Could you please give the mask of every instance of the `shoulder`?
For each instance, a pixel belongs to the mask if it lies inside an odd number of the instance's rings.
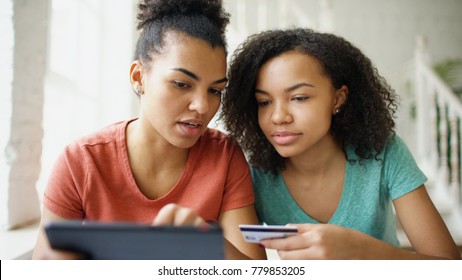
[[[65,149],[64,153],[74,155],[82,152],[83,151],[101,152],[104,150],[112,150],[116,149],[119,141],[125,141],[125,131],[127,124],[131,121],[121,121],[107,126],[97,131],[82,137],[69,144]]]
[[[256,166],[251,165],[250,168],[250,172],[251,170],[252,177],[259,178],[266,178],[266,177],[271,174],[266,172],[263,169],[255,167]]]
[[[361,160],[359,156],[356,153],[354,147],[350,145],[346,147],[346,151],[348,158],[355,161],[359,161],[362,163],[371,161],[373,162],[378,160],[381,161],[388,158],[398,157],[404,155],[410,155],[410,151],[405,143],[398,135],[394,134],[389,137],[382,150],[378,151],[378,155],[374,157],[367,160]]]
[[[383,151],[380,153],[381,157],[382,158],[386,161],[393,160],[391,159],[406,160],[413,160],[413,156],[411,152],[405,142],[399,136],[395,134],[388,140]]]
[[[115,140],[119,137],[125,135],[125,129],[129,121],[120,121],[122,122],[117,122],[109,125],[101,129],[90,134],[84,136],[71,143],[72,146],[77,147],[89,146],[107,143]]]
[[[281,174],[274,174],[269,171],[266,171],[260,168],[258,168],[254,166],[250,166],[250,170],[252,178],[253,183],[256,188],[263,187],[265,187],[269,185],[275,185],[275,183],[280,175]]]

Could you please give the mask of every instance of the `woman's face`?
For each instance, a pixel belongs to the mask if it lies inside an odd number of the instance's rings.
[[[181,148],[188,148],[194,145],[218,110],[221,99],[221,92],[226,84],[226,57],[224,49],[220,47],[213,48],[204,41],[175,33],[168,33],[165,39],[166,44],[161,54],[153,55],[152,60],[147,67],[143,66],[141,82],[144,93],[141,97],[141,106],[140,119],[141,123],[152,139],[164,139],[172,145]]]
[[[286,157],[297,156],[309,151],[323,143],[325,139],[332,137],[330,133],[331,121],[333,115],[340,106],[346,96],[346,86],[336,91],[329,78],[323,74],[323,70],[317,59],[305,54],[295,51],[289,51],[271,59],[262,66],[258,74],[255,93],[258,105],[258,117],[260,126],[265,135],[281,156]]]

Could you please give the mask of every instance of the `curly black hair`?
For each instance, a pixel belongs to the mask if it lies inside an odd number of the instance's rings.
[[[222,109],[219,117],[228,132],[236,138],[245,152],[250,163],[254,166],[275,174],[285,168],[285,161],[277,152],[267,139],[259,126],[258,119],[258,108],[255,96],[255,89],[257,77],[260,67],[269,60],[283,53],[294,50],[310,56],[316,58],[323,68],[325,74],[331,81],[335,89],[339,89],[342,85],[346,85],[349,90],[348,98],[345,104],[340,108],[340,112],[333,117],[331,128],[331,133],[338,144],[345,150],[347,145],[352,145],[360,160],[375,158],[384,147],[388,139],[395,134],[394,128],[395,124],[393,119],[398,107],[395,93],[365,55],[360,50],[344,39],[333,34],[321,33],[308,29],[297,28],[286,30],[271,30],[250,36],[237,48],[232,57],[228,74],[229,82],[225,93],[222,98]]]
[[[223,47],[226,53],[227,47],[225,36],[226,26],[228,25],[230,15],[223,9],[221,0],[140,0],[138,5],[139,11],[137,17],[139,21],[137,27],[141,32],[140,36],[137,43],[135,54],[135,60],[140,60],[143,62],[150,62],[153,54],[161,53],[165,44],[164,39],[166,34],[171,31],[181,32],[187,35],[207,42],[213,47]]]

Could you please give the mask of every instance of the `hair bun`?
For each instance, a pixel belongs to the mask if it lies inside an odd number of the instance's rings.
[[[204,16],[210,20],[223,34],[229,21],[229,14],[222,8],[222,0],[140,0],[138,5],[139,11],[137,18],[139,22],[136,28],[141,29],[151,22],[161,20],[167,17],[182,16]]]

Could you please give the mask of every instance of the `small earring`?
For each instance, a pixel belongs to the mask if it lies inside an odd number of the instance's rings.
[[[336,109],[335,111],[335,115],[337,115],[339,113],[339,109]]]
[[[135,94],[139,96],[143,95],[144,92],[140,89],[136,89],[138,90],[135,90]]]

